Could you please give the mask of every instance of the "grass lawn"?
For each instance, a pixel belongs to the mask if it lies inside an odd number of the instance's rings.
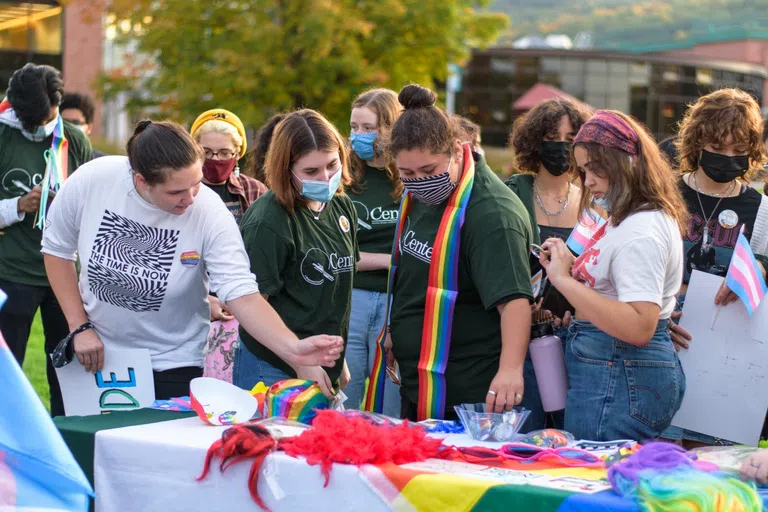
[[[45,360],[46,356],[44,348],[44,341],[43,328],[40,316],[38,312],[33,324],[24,362],[23,369],[25,373],[47,409],[49,408],[49,388],[47,382]]]

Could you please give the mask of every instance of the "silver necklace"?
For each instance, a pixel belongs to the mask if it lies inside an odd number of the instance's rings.
[[[717,210],[723,198],[727,197],[733,189],[735,184],[735,180],[731,182],[731,185],[725,190],[717,194],[710,194],[716,197],[721,196],[709,216],[707,216],[700,197],[701,193],[696,181],[695,174],[695,170],[690,176],[693,182],[697,197],[703,216],[705,219],[704,229],[701,253],[708,251],[710,247],[709,242],[709,223]]]
[[[319,211],[315,211],[307,205],[305,205],[311,214],[312,216],[316,221],[319,220],[320,215],[324,209],[326,205],[327,204],[323,203]]]
[[[571,183],[572,182],[568,181],[568,187],[565,199],[563,200],[558,200],[562,205],[560,209],[556,212],[550,212],[545,206],[543,202],[539,193],[538,187],[534,179],[533,185],[534,189],[534,194],[537,205],[544,211],[547,216],[551,217],[558,216],[564,212],[568,206],[571,187]]]

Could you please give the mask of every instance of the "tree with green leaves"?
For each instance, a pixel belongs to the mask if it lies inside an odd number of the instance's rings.
[[[346,126],[351,102],[361,91],[374,86],[397,89],[412,81],[431,87],[446,78],[449,63],[466,63],[472,47],[483,47],[493,42],[507,24],[507,15],[485,11],[488,0],[113,0],[111,7],[119,19],[129,20],[139,53],[150,58],[150,66],[144,61],[111,72],[100,80],[106,99],[120,92],[129,92],[128,108],[137,112],[152,107],[157,113],[187,122],[208,108],[221,107],[235,111],[248,126],[256,127],[275,112],[307,107],[321,111],[341,127]]]

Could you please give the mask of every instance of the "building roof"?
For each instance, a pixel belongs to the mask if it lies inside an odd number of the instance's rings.
[[[529,110],[544,101],[556,98],[561,98],[567,100],[585,110],[594,111],[595,109],[587,104],[557,88],[543,83],[537,83],[512,104],[515,110]]]

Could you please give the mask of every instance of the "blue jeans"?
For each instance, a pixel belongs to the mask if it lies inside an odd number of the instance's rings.
[[[350,324],[346,354],[347,363],[351,376],[351,380],[344,391],[348,398],[344,406],[349,409],[359,409],[364,399],[365,383],[372,369],[375,355],[377,339],[385,323],[386,305],[386,294],[377,292],[353,288]],[[383,414],[396,418],[400,417],[400,402],[399,387],[386,376],[385,383]]]
[[[552,427],[559,429],[564,429],[564,411],[545,412],[540,398],[539,389],[530,353],[531,352],[527,352],[523,371],[524,381],[524,391],[522,401],[520,405],[530,410],[531,412],[522,428],[521,432],[530,432],[536,430]],[[566,340],[567,328],[557,329],[556,335],[562,340]]]
[[[682,368],[666,328],[666,320],[659,321],[656,331],[650,342],[642,347],[629,344],[613,338],[588,322],[575,320],[569,325],[567,347],[565,356],[569,383],[565,414],[565,429],[579,439],[602,441],[621,439],[647,440],[659,437],[670,424],[681,404],[685,389],[685,379]]]
[[[240,338],[235,353],[232,380],[233,384],[241,388],[250,391],[257,383],[262,382],[268,387],[276,382],[294,377],[289,374],[252,354],[246,347]]]

